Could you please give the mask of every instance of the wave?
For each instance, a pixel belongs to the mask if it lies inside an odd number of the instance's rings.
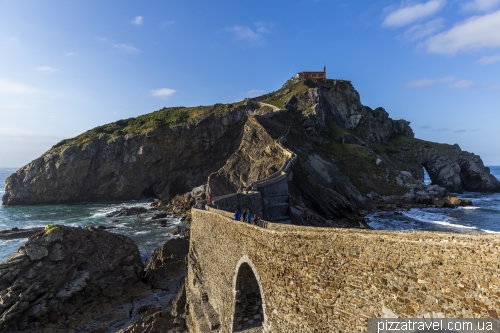
[[[450,227],[462,229],[472,229],[470,230],[478,229],[477,227],[462,225],[463,224],[453,223],[455,219],[444,214],[440,213],[435,213],[416,210],[413,209],[402,214],[409,218],[416,220],[420,222],[436,224],[445,226]]]
[[[483,229],[481,230],[485,232],[485,233],[489,233],[500,234],[500,231],[495,231]]]
[[[430,223],[436,223],[437,224],[452,227],[462,229],[471,229],[471,230],[475,229],[477,230],[479,228],[475,227],[467,226],[463,225],[450,223],[445,221],[435,221]]]

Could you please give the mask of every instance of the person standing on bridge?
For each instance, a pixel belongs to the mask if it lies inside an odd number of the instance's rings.
[[[236,221],[240,221],[241,217],[240,216],[240,212],[239,214],[238,210],[235,210],[234,216],[234,220]]]
[[[246,220],[250,225],[252,222],[252,215],[250,211],[249,209],[246,215]]]

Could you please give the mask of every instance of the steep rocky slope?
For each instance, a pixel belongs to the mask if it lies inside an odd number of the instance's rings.
[[[240,192],[250,184],[258,180],[266,177],[275,172],[279,168],[286,158],[281,149],[273,139],[254,117],[250,117],[246,123],[243,130],[243,136],[239,147],[226,162],[224,166],[216,172],[212,173],[208,178],[208,185],[211,196],[215,197],[236,192]]]

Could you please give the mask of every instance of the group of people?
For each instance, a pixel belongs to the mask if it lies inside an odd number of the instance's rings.
[[[260,219],[258,215],[253,216],[253,215],[250,210],[244,210],[243,213],[241,213],[237,210],[235,210],[234,216],[234,220],[239,221],[245,222],[256,225],[260,225]]]

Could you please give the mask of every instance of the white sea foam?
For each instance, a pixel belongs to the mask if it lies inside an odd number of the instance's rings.
[[[451,223],[444,221],[434,221],[433,223],[437,224],[451,227],[455,228],[464,229],[477,229],[477,227],[474,227],[457,224]]]
[[[479,209],[482,207],[474,206],[467,206],[463,207],[459,207],[459,209],[468,210],[472,210]]]
[[[151,230],[145,230],[147,231],[143,231],[135,232],[134,235],[147,234],[151,232]]]
[[[500,231],[494,231],[483,229],[482,231],[486,232],[484,233],[489,233],[500,234]]]

